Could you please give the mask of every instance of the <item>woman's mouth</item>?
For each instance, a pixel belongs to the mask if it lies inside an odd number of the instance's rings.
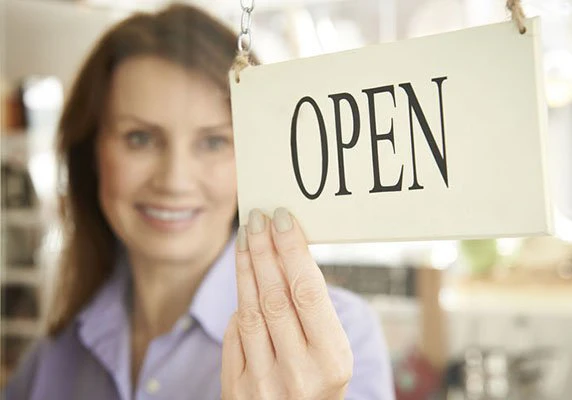
[[[194,222],[200,211],[198,208],[170,208],[146,206],[137,206],[137,209],[143,217],[145,221],[155,228],[156,228],[162,231],[176,231],[189,228]]]
[[[145,214],[151,217],[156,218],[163,221],[178,221],[188,219],[194,216],[196,211],[194,209],[182,210],[176,210],[161,209],[149,207],[143,207],[142,210]]]

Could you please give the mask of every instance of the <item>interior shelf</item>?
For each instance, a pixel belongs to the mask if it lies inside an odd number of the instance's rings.
[[[34,319],[14,318],[3,318],[2,323],[0,329],[2,336],[11,336],[26,337],[33,338],[38,336],[40,332],[40,322]]]
[[[39,270],[34,266],[29,266],[27,265],[23,266],[7,265],[4,270],[4,275],[2,281],[2,285],[9,284],[20,284],[34,286],[38,286],[41,282],[41,278]]]

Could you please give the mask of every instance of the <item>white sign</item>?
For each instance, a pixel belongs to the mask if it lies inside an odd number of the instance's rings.
[[[513,22],[509,22],[287,62],[247,68],[241,72],[239,84],[231,77],[232,108],[238,176],[239,213],[241,224],[245,224],[251,208],[260,208],[270,215],[279,206],[287,207],[300,221],[310,243],[374,241],[457,239],[538,235],[550,233],[552,224],[544,155],[547,115],[543,87],[539,18],[527,19],[527,32],[521,35]]]

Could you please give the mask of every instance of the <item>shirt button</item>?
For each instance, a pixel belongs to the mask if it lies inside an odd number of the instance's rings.
[[[192,318],[189,316],[187,316],[183,318],[180,323],[181,330],[186,331],[190,329],[192,325]]]
[[[160,389],[160,384],[158,380],[156,379],[150,379],[146,384],[146,389],[147,393],[152,394],[153,394],[157,393]]]

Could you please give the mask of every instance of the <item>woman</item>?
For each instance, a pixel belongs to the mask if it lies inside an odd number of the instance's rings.
[[[235,54],[236,36],[216,20],[194,7],[179,5],[154,14],[137,14],[118,24],[101,39],[82,67],[62,116],[59,140],[59,155],[69,174],[64,219],[68,225],[67,240],[54,305],[49,310],[48,337],[37,344],[6,388],[7,399],[231,399],[393,399],[390,366],[376,318],[360,298],[338,288],[327,288],[296,221],[285,209],[277,209],[272,219],[253,209],[247,227],[236,228],[236,182],[228,82],[228,73]]]

